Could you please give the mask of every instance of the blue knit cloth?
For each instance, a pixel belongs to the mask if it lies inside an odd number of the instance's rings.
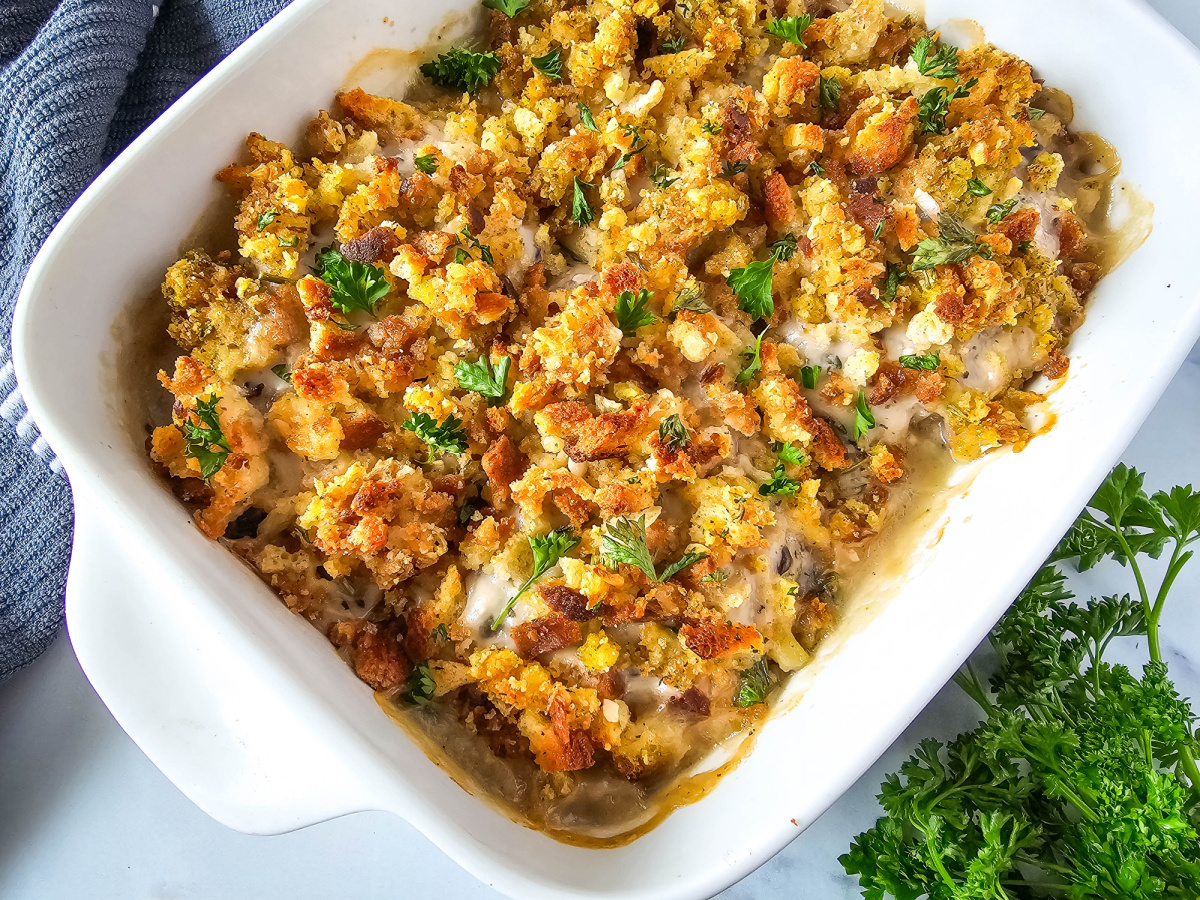
[[[202,75],[279,10],[289,0],[169,0],[157,5],[145,0],[0,0],[0,419],[0,564],[0,679],[34,659],[52,641],[62,621],[63,592],[73,525],[69,485],[17,394],[9,353],[13,310],[21,283],[35,252],[64,211],[94,177],[139,132]]]

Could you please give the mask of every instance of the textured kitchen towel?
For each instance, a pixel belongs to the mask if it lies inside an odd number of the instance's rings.
[[[0,564],[0,679],[32,660],[52,640],[62,620],[62,596],[70,545],[72,510],[68,485],[20,400],[9,355],[13,309],[21,283],[35,252],[64,211],[103,166],[184,90],[280,9],[289,0],[166,0],[158,5],[145,0],[0,0],[0,419]]]

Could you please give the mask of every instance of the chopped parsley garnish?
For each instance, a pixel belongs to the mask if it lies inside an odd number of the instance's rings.
[[[277,377],[289,384],[292,384],[293,380],[291,372],[286,364],[279,364],[272,367],[271,370]]]
[[[817,161],[813,161],[808,168],[815,176],[823,176],[825,173],[825,168]]]
[[[836,78],[826,78],[821,75],[819,85],[819,96],[821,108],[828,111],[835,111],[839,108],[842,91],[842,83]]]
[[[917,370],[925,370],[932,371],[937,369],[940,365],[940,357],[937,352],[922,355],[906,354],[899,357],[900,364],[905,368]]]
[[[962,263],[973,255],[979,255],[991,259],[992,251],[988,245],[979,241],[977,236],[958,216],[948,212],[944,212],[939,215],[939,237],[922,240],[918,245],[911,268],[915,272],[934,268],[935,266]]]
[[[701,126],[703,133],[710,135],[716,135],[720,134],[722,129],[720,124],[714,122],[707,119]]]
[[[711,307],[705,302],[699,288],[694,285],[687,285],[680,293],[675,300],[671,310],[672,315],[685,310],[703,314],[712,312]]]
[[[1018,200],[1014,198],[1006,202],[994,204],[990,206],[986,213],[986,218],[989,223],[994,224],[998,224],[1011,213],[1017,204]]]
[[[485,506],[485,502],[481,496],[475,495],[464,500],[457,513],[457,521],[460,527],[466,527],[473,517],[476,512]]]
[[[488,85],[500,70],[501,64],[499,56],[493,52],[477,53],[461,48],[453,49],[420,66],[420,72],[429,79],[435,86],[473,93]]]
[[[873,232],[873,237],[876,241],[880,239],[886,226],[887,221],[886,216],[878,222]]]
[[[679,176],[672,177],[673,170],[659,162],[655,167],[650,177],[652,181],[659,190],[665,190],[679,180]]]
[[[425,154],[414,157],[414,162],[416,169],[425,174],[431,175],[436,173],[438,166],[438,162],[437,157],[432,154]]]
[[[1032,122],[1036,122],[1043,118],[1046,113],[1046,111],[1042,109],[1029,106],[1028,111],[1029,120]]]
[[[278,212],[275,210],[269,210],[260,216],[257,223],[257,230],[260,232],[264,231],[267,227],[275,221],[278,216]]]
[[[489,246],[482,244],[478,237],[474,235],[469,226],[465,226],[460,234],[461,239],[468,245],[476,249],[479,253],[481,260],[488,265],[494,266],[494,258],[491,250]]]
[[[944,87],[936,87],[927,92],[920,98],[918,116],[923,132],[941,134],[946,130],[946,117],[949,112],[950,105],[953,101],[968,96],[971,89],[977,85],[978,80],[973,78],[964,84],[957,86],[952,92]]]
[[[750,163],[740,162],[731,162],[727,160],[721,163],[721,178],[733,178],[733,176],[742,174],[748,167]]]
[[[356,311],[364,311],[373,315],[375,306],[390,292],[390,284],[383,269],[375,266],[345,259],[339,251],[330,247],[318,252],[315,263],[318,276],[331,287],[330,303],[346,315]]]
[[[1200,897],[1200,784],[1194,711],[1172,682],[1160,645],[1160,623],[1166,599],[1200,534],[1200,494],[1187,486],[1147,496],[1140,473],[1118,465],[1095,495],[1050,559],[1073,560],[1082,571],[1107,558],[1132,571],[1137,592],[1100,597],[1080,606],[1056,565],[1041,568],[990,635],[992,676],[984,680],[967,664],[954,679],[979,708],[984,721],[948,745],[929,739],[882,786],[883,819],[857,839],[840,862],[859,879],[865,897],[1021,900],[1047,898],[1102,900],[1159,900]],[[1104,656],[1114,640],[1148,648],[1148,660],[1139,673]],[[1159,585],[1146,581],[1142,565],[1165,555],[1170,557]]]
[[[601,555],[610,566],[625,564],[640,569],[653,583],[662,583],[689,566],[708,557],[706,553],[687,553],[677,561],[667,566],[661,574],[657,572],[647,544],[645,517],[643,514],[637,521],[626,516],[607,522],[601,536]]]
[[[577,176],[573,180],[573,196],[571,216],[573,222],[580,227],[585,227],[595,221],[595,212],[586,195],[586,190],[591,187]]]
[[[983,197],[992,194],[992,190],[979,179],[971,179],[968,183],[967,188],[970,194],[977,197]]]
[[[513,18],[530,5],[531,0],[483,0],[484,7],[500,11],[508,17]]]
[[[426,662],[413,667],[407,683],[404,698],[407,702],[420,707],[425,707],[432,702],[436,688],[436,684],[433,678],[430,668]]]
[[[542,56],[531,59],[533,67],[552,81],[560,81],[562,76],[562,48],[554,48]]]
[[[818,365],[807,365],[802,367],[800,371],[803,386],[811,390],[816,388],[819,379],[822,371],[822,367]]]
[[[280,246],[289,248],[296,247],[299,243],[299,236],[293,235],[287,238],[278,237],[277,241]]]
[[[219,398],[215,393],[204,399],[196,399],[195,417],[201,421],[197,424],[189,418],[182,423],[185,442],[185,456],[198,462],[201,472],[201,477],[207,482],[223,467],[230,453],[230,447],[221,427],[217,406]]]
[[[758,490],[761,496],[794,496],[799,490],[801,486],[800,482],[787,476],[784,464],[777,461],[771,480],[760,485]]]
[[[734,705],[741,708],[749,707],[765,702],[770,689],[770,677],[765,658],[759,657],[750,667],[742,672],[740,678],[740,688],[734,700]]]
[[[471,261],[472,258],[470,254],[465,248],[459,246],[455,248],[453,260],[454,263],[461,264]]]
[[[581,123],[585,129],[595,132],[601,131],[597,125],[590,109],[584,102],[578,102],[577,105]]]
[[[641,132],[640,128],[629,124],[621,126],[623,131],[626,135],[632,136],[632,140],[630,150],[622,154],[617,161],[612,167],[611,171],[617,171],[623,169],[632,158],[643,151],[646,145],[646,141]]]
[[[699,580],[703,583],[715,583],[720,584],[727,581],[730,573],[726,570],[717,570],[703,577]]]
[[[857,397],[854,426],[854,440],[859,441],[867,431],[876,426],[876,421],[868,405],[865,392],[860,390]]]
[[[736,377],[736,385],[741,386],[748,384],[758,374],[762,367],[761,352],[761,344],[766,328],[762,333],[758,335],[753,346],[742,351],[742,357],[746,362],[742,369]]]
[[[686,39],[683,35],[678,35],[662,42],[660,49],[660,55],[674,54],[683,50],[686,43]]]
[[[931,57],[930,52],[936,44],[931,36],[924,36],[914,44],[911,58],[915,62],[920,73],[933,78],[950,79],[958,77],[958,60],[959,52],[957,48],[948,44],[939,44]]]
[[[650,297],[649,291],[642,289],[635,294],[630,291],[623,292],[618,296],[615,307],[615,311],[618,326],[625,336],[633,335],[637,329],[655,322],[657,318],[647,307]]]
[[[885,307],[890,307],[895,300],[899,284],[908,276],[902,265],[888,262],[886,268],[886,276],[884,286],[880,296],[881,301]]]
[[[518,600],[536,581],[557,564],[559,560],[579,544],[582,539],[566,528],[558,528],[542,536],[531,535],[528,539],[533,558],[533,570],[531,575],[501,610],[491,623],[491,631],[497,631]]]
[[[673,414],[663,419],[659,427],[659,437],[664,446],[673,451],[677,451],[688,445],[691,441],[690,433],[679,414]]]
[[[1018,251],[1024,254],[1030,252],[1034,247],[1036,243],[1032,240],[1023,240],[1018,245]]]
[[[788,260],[796,253],[797,242],[794,236],[789,235],[771,245],[771,255],[764,260],[751,262],[745,267],[732,269],[727,278],[727,283],[739,297],[739,307],[756,319],[769,317],[775,309],[772,296],[774,263],[779,260]]]
[[[451,453],[458,454],[465,453],[468,448],[467,434],[462,430],[462,421],[453,415],[449,416],[440,424],[426,412],[415,412],[401,425],[404,429],[413,433],[429,446],[429,458],[431,462],[437,453]]]
[[[436,640],[449,641],[450,639],[447,627],[445,623],[439,623],[435,629],[431,633],[431,638]]]
[[[771,20],[767,25],[767,32],[784,40],[798,45],[802,48],[808,48],[803,39],[803,33],[812,25],[813,19],[811,15],[804,14]]]
[[[807,457],[801,450],[788,443],[780,442],[772,442],[771,448],[777,455],[781,461],[793,465],[800,466],[807,464]]]
[[[460,361],[455,364],[454,371],[460,388],[478,393],[488,399],[490,404],[494,406],[502,402],[507,391],[507,379],[511,364],[511,358],[505,355],[493,369],[489,356],[485,353],[472,363]]]

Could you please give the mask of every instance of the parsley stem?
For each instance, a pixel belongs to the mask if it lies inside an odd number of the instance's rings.
[[[492,621],[490,627],[493,632],[498,631],[504,620],[514,607],[517,601],[529,588],[538,577],[540,577],[540,573],[535,572],[519,589],[509,600],[502,609]]]

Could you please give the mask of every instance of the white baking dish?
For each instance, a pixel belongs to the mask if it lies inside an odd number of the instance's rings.
[[[1122,152],[1127,181],[1155,205],[1153,236],[1097,290],[1089,319],[1071,343],[1071,377],[1053,399],[1060,423],[1021,454],[1001,454],[986,463],[965,494],[931,515],[930,536],[893,578],[882,572],[863,608],[791,687],[792,707],[762,728],[754,752],[704,800],[675,812],[657,829],[622,849],[590,850],[566,846],[513,823],[454,784],[379,709],[366,686],[334,655],[323,637],[291,613],[233,556],[203,538],[151,471],[144,454],[144,397],[126,387],[144,302],[179,251],[196,216],[221,194],[211,175],[233,158],[250,129],[289,141],[341,84],[353,64],[376,46],[415,48],[426,44],[449,10],[474,8],[474,0],[298,0],[190,92],[97,179],[49,238],[25,283],[14,326],[15,362],[27,403],[70,475],[76,504],[76,539],[67,595],[69,631],[83,668],[120,723],[170,779],[209,814],[234,828],[259,834],[284,831],[356,810],[383,809],[404,817],[470,872],[513,897],[699,898],[715,893],[766,860],[813,820],[870,765],[969,654],[1046,554],[1132,436],[1200,333],[1200,274],[1194,235],[1200,189],[1200,120],[1188,111],[1200,93],[1200,63],[1193,49],[1141,5],[1124,0],[928,0],[929,22],[975,18],[994,42],[1031,60],[1048,83],[1074,95],[1080,128],[1099,131]],[[1137,74],[1151,60],[1152,80]]]

